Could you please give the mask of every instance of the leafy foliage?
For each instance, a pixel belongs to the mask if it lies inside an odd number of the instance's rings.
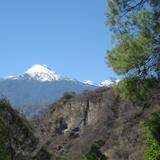
[[[76,94],[75,92],[65,92],[62,98],[66,100],[68,100],[74,97]]]
[[[149,97],[151,90],[149,89],[156,87],[154,86],[158,87],[159,83],[159,81],[155,78],[150,79],[146,79],[145,81],[137,77],[126,77],[121,81],[120,81],[116,87],[116,91],[120,94],[122,98],[129,100],[132,100],[137,102],[138,103],[142,104],[142,102],[147,104],[148,102],[146,101],[148,101],[147,97]]]
[[[141,99],[145,99],[148,94],[147,92],[150,88],[147,89],[146,87],[157,86],[157,82],[159,81],[160,77],[160,1],[158,0],[108,0],[107,24],[109,25],[111,30],[113,33],[113,37],[115,44],[114,48],[107,52],[107,57],[106,55],[107,62],[113,69],[118,75],[124,76],[124,81],[118,85],[118,90],[122,92],[122,97],[127,97],[128,93],[130,94],[129,98],[135,97],[139,97]],[[132,95],[131,88],[135,91],[135,89],[138,89],[140,93],[136,96]],[[148,86],[149,81],[153,81],[152,85]]]
[[[9,102],[6,98],[2,98],[1,100],[0,98],[0,160],[29,160],[27,159],[33,160],[31,159],[37,160],[41,159],[46,159],[50,160],[51,156],[49,152],[43,147],[39,146],[39,142],[37,138],[34,135],[34,131],[32,127],[27,121],[26,119],[19,115],[19,113],[13,109],[12,108]]]
[[[9,147],[6,147],[7,137],[5,136],[7,132],[5,126],[4,128],[5,124],[4,126],[4,120],[3,122],[2,118],[0,118],[0,129],[1,127],[0,132],[0,159],[9,160],[10,160],[11,155],[9,153],[8,155],[7,148]]]
[[[159,160],[160,158],[160,112],[152,114],[152,116],[147,120],[149,121],[145,122],[145,141],[148,146],[148,147],[145,151],[145,156],[146,160]]]
[[[10,110],[10,105],[8,100],[4,98],[3,97],[0,101],[0,159],[9,160],[13,160],[14,158],[14,151],[12,141],[9,125],[9,121],[10,115],[8,111]]]

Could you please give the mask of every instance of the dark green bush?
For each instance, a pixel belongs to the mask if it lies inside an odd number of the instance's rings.
[[[99,140],[95,142],[95,143],[91,145],[91,148],[89,152],[82,158],[80,159],[83,160],[107,160],[107,157],[103,154],[102,153],[100,150],[100,148],[106,143],[102,140]]]
[[[145,129],[145,141],[148,146],[146,150],[145,151],[144,155],[146,160],[160,160],[160,112],[156,112],[158,113],[153,113],[149,119],[144,123]]]
[[[68,92],[64,93],[63,99],[64,98],[66,100],[68,100],[74,97],[75,96],[75,92]]]

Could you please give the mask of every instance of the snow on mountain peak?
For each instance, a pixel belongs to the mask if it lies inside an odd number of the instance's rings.
[[[52,71],[47,65],[43,64],[44,65],[36,64],[34,65],[25,72],[25,73],[29,74],[36,73],[47,73]]]
[[[104,81],[103,81],[97,86],[102,87],[110,87],[114,85],[119,84],[117,83],[121,80],[106,80]]]
[[[82,83],[86,84],[93,85],[93,82],[90,80],[86,80]]]
[[[36,80],[43,81],[48,81],[59,80],[63,78],[54,71],[55,70],[50,69],[47,65],[43,64],[44,65],[37,64],[35,65],[34,65],[25,72],[24,75],[27,75],[32,78]]]

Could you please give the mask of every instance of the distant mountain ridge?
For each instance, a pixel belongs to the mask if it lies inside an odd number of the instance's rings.
[[[44,64],[40,65],[42,64],[36,64],[34,65],[25,72],[23,74],[16,76],[9,76],[2,79],[15,80],[26,80],[30,79],[31,80],[35,80],[45,82],[55,81],[64,80],[69,80],[76,81],[76,80],[66,77],[59,75],[61,74],[55,73],[57,72],[53,70],[48,66]],[[92,85],[102,87],[109,87],[113,85],[118,83],[120,80],[115,79],[111,80],[113,79],[109,79],[102,81],[97,84],[95,84],[90,80],[84,80],[84,82],[83,83],[88,85]]]
[[[25,72],[23,74],[16,76],[10,76],[3,79],[15,80],[19,80],[30,79],[44,82],[45,81],[52,81],[65,80],[69,79],[67,80],[72,80],[66,77],[63,77],[57,73],[49,67],[47,65],[43,64],[42,65],[40,64],[36,64],[34,65]]]
[[[94,85],[98,87],[110,87],[115,85],[119,83],[118,82],[121,80],[115,79],[111,80],[113,79],[107,79],[109,80],[105,80],[97,84],[95,84],[90,80],[85,80],[84,82],[85,84]]]
[[[6,96],[11,102],[15,108],[22,110],[27,116],[33,115],[37,113],[42,112],[46,109],[48,105],[61,97],[66,92],[77,92],[77,93],[81,92],[85,90],[93,90],[98,87],[92,85],[86,84],[82,82],[65,77],[62,76],[58,74],[53,70],[51,69],[46,65],[44,65],[36,64],[27,70],[27,71],[20,75],[16,76],[12,76],[0,79],[0,95]]]

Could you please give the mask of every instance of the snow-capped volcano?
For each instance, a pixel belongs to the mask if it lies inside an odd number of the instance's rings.
[[[85,80],[83,83],[85,84],[94,85],[92,81],[90,80]]]
[[[64,79],[62,77],[53,70],[48,67],[47,65],[43,64],[44,65],[37,64],[33,66],[26,71],[23,75],[27,75],[35,80],[44,81],[51,81]]]
[[[69,80],[69,78],[63,77],[55,72],[55,71],[48,67],[48,66],[44,64],[40,65],[42,64],[36,64],[34,65],[23,73],[23,74],[16,76],[9,76],[3,79],[18,80],[23,80],[28,79],[40,81],[44,82],[47,81],[52,81],[65,80]]]
[[[69,92],[73,92],[80,93],[84,91],[85,90],[93,90],[97,88],[96,86],[91,85],[72,79],[57,74],[54,70],[50,69],[47,65],[43,65],[37,64],[35,65],[34,65],[23,73],[17,76],[12,76],[0,79],[0,94],[6,96],[15,107],[15,108],[20,109],[27,115],[30,116],[47,110],[48,105],[54,102],[64,95],[64,93]]]

